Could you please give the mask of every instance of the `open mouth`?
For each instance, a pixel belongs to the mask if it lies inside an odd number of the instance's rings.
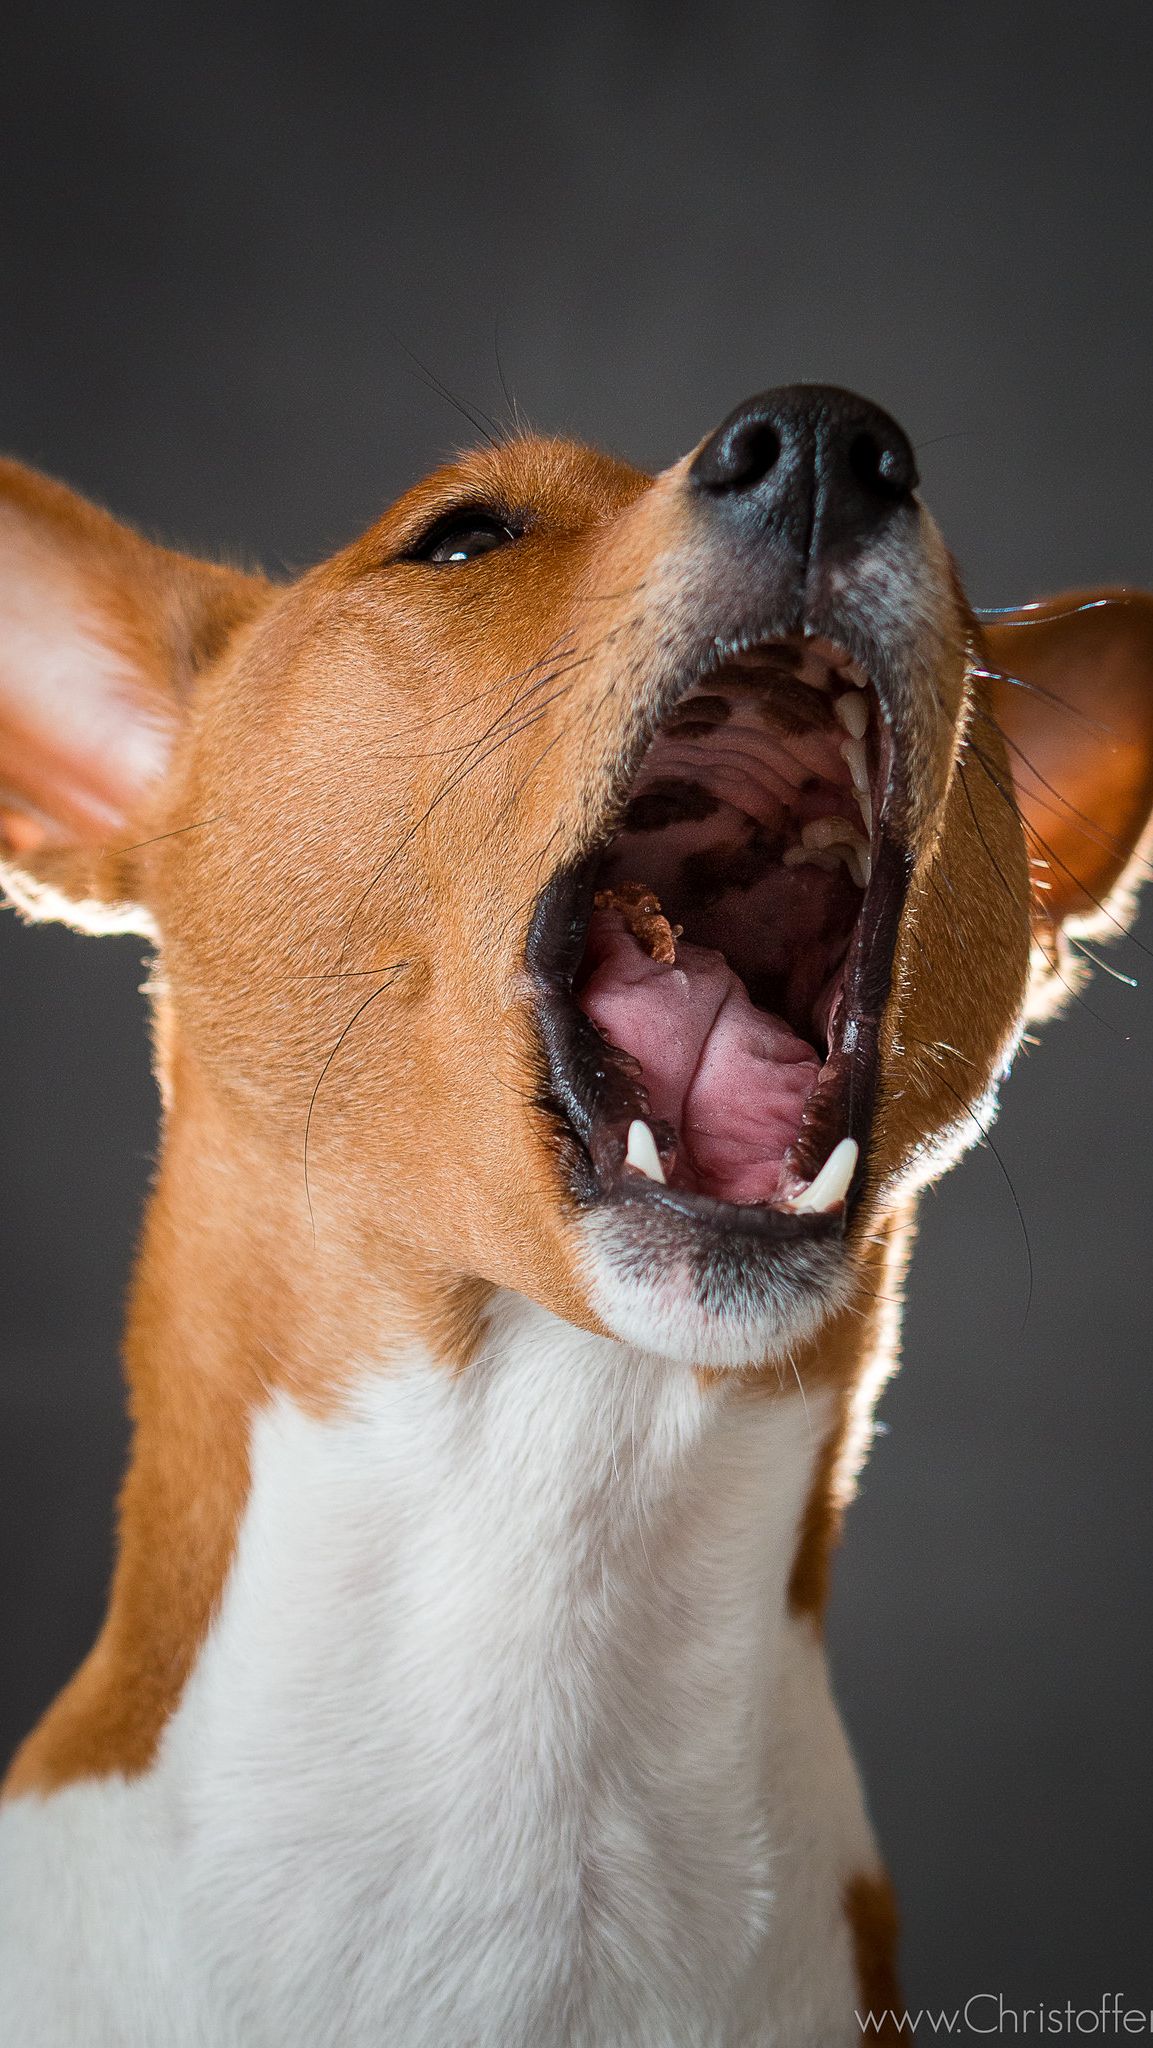
[[[550,1096],[577,1142],[576,1199],[641,1198],[710,1220],[787,1238],[842,1225],[862,1177],[876,1084],[879,1033],[907,876],[906,857],[887,827],[895,748],[875,684],[841,644],[812,635],[717,652],[680,695],[636,762],[611,835],[582,865],[554,879],[537,906],[528,947],[550,1070]]]

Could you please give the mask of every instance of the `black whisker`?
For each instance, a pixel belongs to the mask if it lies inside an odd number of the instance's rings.
[[[494,352],[498,377],[509,415],[510,426],[517,435],[525,434],[525,426],[517,400],[506,376],[500,348],[500,317],[498,312],[494,320]]]
[[[493,449],[498,448],[506,437],[498,422],[481,408],[472,408],[446,385],[426,363],[393,331],[392,340],[406,355],[424,378],[428,386],[456,410]]]
[[[1110,1021],[1100,1014],[1084,996],[1063,974],[1053,958],[1048,956],[1047,965],[1070,997],[1098,1024],[1115,1036],[1124,1037]],[[1028,835],[1034,830],[1020,815],[1015,793],[1006,790],[981,750],[970,738],[969,750],[993,787],[1020,820],[1024,832]],[[1057,923],[1048,913],[1042,892],[1034,890],[1033,895],[1035,916],[1043,917],[1054,935],[1058,929]]]
[[[1074,805],[1042,775],[1022,749],[1004,730],[991,714],[979,711],[978,715],[998,732],[1003,741],[1049,794],[1085,828],[1084,836],[1093,840],[1103,848],[1127,859],[1126,850],[1121,843],[1100,832],[1095,822]],[[1032,801],[1057,816],[1054,805],[1048,803],[1034,791],[1028,791]],[[1153,863],[1141,858],[1141,864],[1153,870]]]
[[[411,721],[406,725],[392,728],[391,738],[399,738],[410,732],[421,731],[444,721],[518,683],[524,682],[547,664],[555,655],[561,637],[559,633],[538,658],[524,669],[502,677],[495,683],[465,698],[456,699],[441,712],[420,717]],[[561,651],[561,658],[573,650],[569,648]]]
[[[957,766],[958,775],[972,821],[981,843],[1006,895],[1015,908],[1021,907],[1017,896],[1004,874],[999,862],[989,846],[972,800],[964,770],[964,763],[959,760]],[[971,737],[966,743],[966,751],[972,747]]]
[[[305,1190],[314,1248],[316,1244],[316,1227],[309,1180],[309,1151],[312,1120],[319,1092],[325,1078],[354,1025],[373,1003],[394,985],[400,974],[406,970],[410,963],[403,960],[391,964],[389,968],[378,970],[390,977],[360,1004],[343,1028],[336,1042],[325,1060],[312,1093],[306,1118],[303,1146],[303,1161]]]
[[[1055,852],[1036,827],[1023,821],[1027,834],[1040,847],[1047,862],[1061,871],[1083,893],[1098,912],[1114,925],[1119,935],[1126,939],[1147,957],[1153,958],[1153,954],[1108,908]]]
[[[972,669],[971,673],[979,678],[1004,681],[1038,696],[1106,737],[1117,737],[1116,729],[1090,717],[1085,711],[1054,692],[1037,683],[1007,671],[979,666]]]
[[[923,440],[915,444],[915,452],[919,453],[926,449],[962,438],[970,437],[977,434],[986,434],[991,430],[976,428],[966,428],[952,431]]]
[[[219,813],[208,818],[168,830],[141,841],[125,846],[111,846],[104,850],[118,854],[126,854],[145,849],[156,844],[185,833],[200,831],[225,819],[228,814]]]
[[[346,926],[337,967],[342,971],[351,934],[366,903],[393,862],[413,840],[439,806],[490,758],[540,719],[553,699],[549,699],[526,719],[500,732],[493,743],[481,752],[476,751],[518,707],[517,702],[506,708],[466,750],[467,757],[446,779],[424,810],[392,849],[360,894]],[[594,657],[590,654],[571,666],[578,667]]]
[[[463,763],[441,787],[418,818],[403,835],[377,870],[359,897],[346,928],[338,965],[342,968],[351,934],[365,904],[393,863],[429,821],[433,813],[474,773],[522,732],[532,727],[545,713],[540,709],[518,725],[500,734],[490,747]]]
[[[465,754],[474,750],[505,725],[503,738],[512,739],[524,726],[507,727],[507,721],[523,708],[535,691],[572,674],[584,665],[589,657],[582,657],[565,667],[558,668],[512,700],[480,734],[450,746],[412,751],[382,752],[377,759],[435,760]],[[572,689],[571,681],[565,681],[560,688],[533,705],[529,722],[535,722],[551,704],[560,700]]]

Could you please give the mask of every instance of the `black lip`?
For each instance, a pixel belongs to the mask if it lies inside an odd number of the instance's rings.
[[[912,859],[889,825],[901,777],[898,749],[891,744],[875,862],[846,963],[843,1002],[837,1033],[801,1141],[801,1160],[812,1175],[839,1138],[853,1137],[859,1145],[858,1165],[844,1205],[831,1215],[796,1214],[764,1204],[734,1204],[649,1181],[623,1171],[627,1126],[634,1116],[652,1117],[637,1088],[634,1062],[607,1043],[578,1006],[572,989],[584,952],[599,863],[617,821],[611,815],[591,852],[555,872],[535,901],[526,944],[526,965],[534,990],[536,1014],[547,1078],[539,1099],[566,1139],[571,1197],[582,1208],[609,1204],[708,1228],[710,1237],[782,1242],[842,1235],[866,1177],[879,1067],[879,1039]],[[621,786],[626,788],[654,732],[680,699],[736,653],[788,635],[751,633],[711,644],[704,659],[657,703],[622,768]],[[886,697],[870,673],[891,740],[892,722]],[[847,634],[833,636],[856,660],[861,657]]]

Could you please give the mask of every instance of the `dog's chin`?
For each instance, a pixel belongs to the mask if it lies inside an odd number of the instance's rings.
[[[701,1231],[647,1203],[605,1205],[580,1220],[581,1255],[592,1303],[601,1321],[619,1340],[677,1362],[715,1369],[773,1365],[788,1371],[798,1349],[813,1339],[853,1297],[853,1262],[841,1235],[806,1237],[783,1243],[769,1243],[739,1230]]]

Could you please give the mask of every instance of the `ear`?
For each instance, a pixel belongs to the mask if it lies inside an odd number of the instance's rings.
[[[12,462],[0,461],[0,878],[15,902],[32,915],[59,915],[88,929],[149,928],[138,898],[138,867],[131,854],[156,812],[174,744],[199,673],[218,658],[237,629],[260,610],[272,589],[263,579],[193,560],[151,544],[66,488]]]
[[[1118,590],[1074,593],[998,617],[983,630],[992,711],[1006,739],[1035,880],[1035,928],[1042,947],[1052,958],[1061,933],[1115,935],[1130,920],[1135,883],[1146,873],[1153,808],[1153,596]]]

